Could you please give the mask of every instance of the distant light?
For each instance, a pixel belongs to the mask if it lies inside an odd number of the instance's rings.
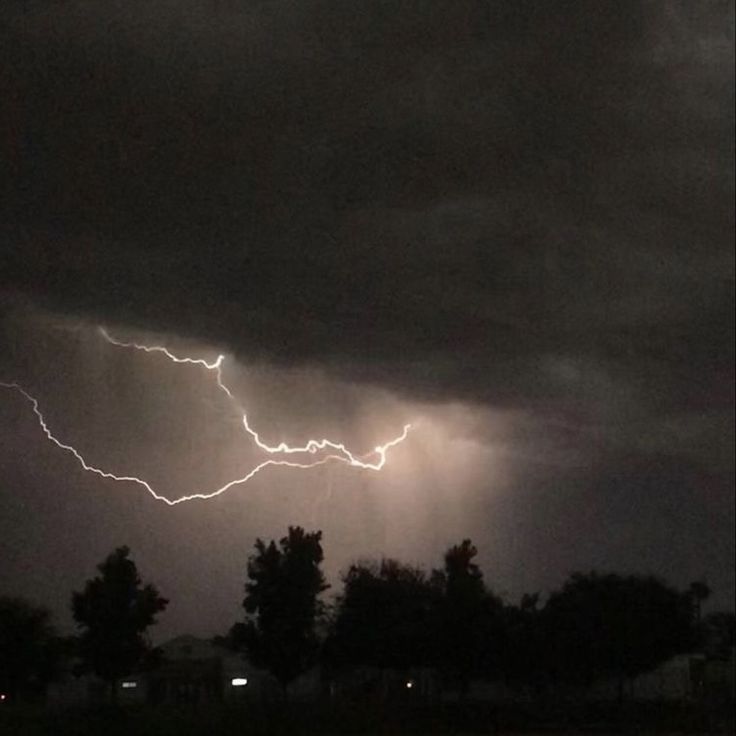
[[[123,681],[120,686],[124,689],[130,689],[137,688],[137,682],[133,681]]]
[[[247,678],[241,677],[236,677],[231,680],[231,685],[234,687],[241,687],[246,686],[248,682]]]
[[[0,694],[0,702],[5,701],[7,698],[6,694],[2,693],[4,694]]]
[[[408,680],[405,685],[407,689],[412,689],[414,685],[414,684],[412,680]]]

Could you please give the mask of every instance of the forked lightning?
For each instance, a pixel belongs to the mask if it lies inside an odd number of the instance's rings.
[[[142,487],[155,499],[171,506],[187,501],[211,499],[238,485],[244,484],[265,468],[271,466],[284,466],[297,469],[309,469],[333,461],[342,462],[359,469],[378,471],[385,466],[388,451],[405,440],[412,426],[407,423],[400,434],[384,444],[376,446],[373,451],[363,456],[356,455],[343,444],[326,439],[310,439],[302,446],[291,446],[283,442],[275,446],[268,445],[250,425],[246,413],[231,390],[223,381],[222,368],[225,357],[220,354],[215,361],[209,362],[203,359],[176,356],[164,346],[156,345],[152,346],[118,340],[112,337],[106,329],[99,327],[99,334],[110,344],[117,347],[134,349],[150,353],[161,354],[174,363],[199,366],[215,374],[217,386],[242,416],[243,428],[259,449],[270,455],[314,454],[325,449],[331,453],[317,459],[301,462],[291,460],[269,458],[258,464],[243,476],[231,480],[215,490],[188,494],[172,500],[158,493],[147,481],[135,476],[119,475],[90,464],[76,448],[63,442],[52,433],[40,409],[38,400],[17,382],[0,382],[0,387],[16,391],[30,404],[43,433],[53,444],[72,455],[84,470],[104,478],[127,483],[133,483]]]

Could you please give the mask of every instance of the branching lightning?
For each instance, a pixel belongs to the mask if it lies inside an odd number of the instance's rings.
[[[199,366],[215,374],[217,386],[242,416],[242,426],[258,448],[269,455],[315,454],[326,449],[330,454],[306,462],[269,458],[258,464],[243,476],[231,480],[215,490],[188,494],[172,500],[160,494],[145,480],[136,476],[119,475],[90,464],[76,448],[63,442],[52,433],[40,409],[38,400],[16,382],[0,382],[0,387],[16,391],[30,404],[43,433],[49,441],[73,456],[84,470],[106,479],[139,485],[155,499],[171,506],[187,501],[211,499],[222,494],[234,486],[245,484],[264,468],[271,466],[284,466],[297,469],[310,469],[333,461],[342,462],[359,469],[378,471],[385,466],[388,451],[405,440],[412,426],[406,423],[401,433],[386,443],[376,446],[372,452],[362,456],[354,454],[344,444],[325,439],[310,439],[302,446],[290,446],[283,442],[274,446],[268,445],[250,425],[246,413],[229,387],[224,383],[222,371],[225,356],[220,355],[213,361],[188,357],[179,357],[170,352],[165,346],[157,345],[152,346],[116,340],[101,326],[98,333],[110,344],[116,347],[134,349],[149,353],[160,353],[173,363]]]

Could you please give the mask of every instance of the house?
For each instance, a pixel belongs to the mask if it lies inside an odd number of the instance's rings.
[[[624,694],[627,700],[650,701],[675,701],[708,699],[715,695],[733,693],[733,660],[727,661],[709,658],[704,653],[690,653],[674,656],[652,671],[641,674],[625,684]],[[618,699],[618,681],[606,680],[595,683],[588,692],[589,697],[603,701]]]
[[[278,697],[281,692],[270,674],[249,664],[242,655],[203,639],[184,634],[158,646],[158,665],[150,670],[134,672],[117,680],[115,696],[117,703],[124,705],[172,703],[177,704],[194,704],[227,700],[262,700]],[[109,685],[92,674],[75,674],[78,663],[73,657],[64,662],[59,679],[48,687],[47,700],[50,705],[61,707],[88,705],[107,702],[110,698]],[[300,684],[302,691],[310,692],[310,686],[303,680]]]
[[[207,640],[184,634],[160,646],[161,664],[146,676],[149,702],[197,703],[223,700],[228,701],[266,701],[280,699],[281,690],[275,678],[268,672],[253,665],[241,654]],[[322,688],[319,668],[312,668],[289,685],[289,697],[294,700],[309,700],[320,696]]]
[[[239,654],[207,640],[184,634],[160,646],[161,664],[149,675],[148,698],[151,703],[193,703],[240,699],[258,700],[267,697],[273,687],[272,678],[268,673],[252,666]]]

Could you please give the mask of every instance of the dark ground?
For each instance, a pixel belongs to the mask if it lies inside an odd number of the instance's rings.
[[[567,734],[685,734],[734,733],[733,706],[714,709],[695,704],[665,705],[626,705],[621,709],[611,706],[540,710],[517,707],[494,711],[488,704],[468,703],[462,707],[450,705],[416,707],[410,704],[397,704],[390,707],[366,704],[349,706],[291,704],[287,707],[271,708],[220,705],[216,706],[146,707],[117,709],[107,708],[57,711],[36,707],[4,708],[0,713],[0,735],[16,736],[277,736],[281,734],[386,734],[452,734],[458,736],[469,734],[517,733],[529,736],[546,733]]]

